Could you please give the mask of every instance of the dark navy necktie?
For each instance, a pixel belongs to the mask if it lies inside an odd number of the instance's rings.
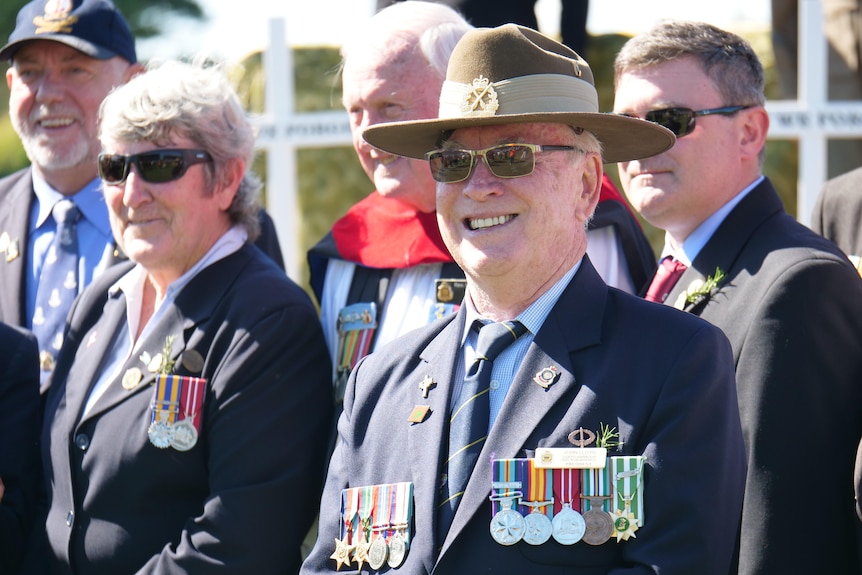
[[[78,253],[77,222],[80,217],[80,211],[70,199],[64,199],[57,202],[51,211],[57,226],[53,241],[49,247],[44,260],[37,290],[32,326],[39,343],[40,353],[41,378],[43,382],[53,369],[54,361],[61,346],[66,317],[78,291]]]
[[[448,458],[446,462],[446,480],[442,483],[438,519],[438,543],[442,545],[488,432],[490,412],[489,391],[494,359],[528,330],[517,320],[480,325],[475,360],[468,370],[459,396],[450,418]]]

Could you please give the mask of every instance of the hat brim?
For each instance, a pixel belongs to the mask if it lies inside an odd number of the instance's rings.
[[[66,34],[40,34],[42,35],[17,40],[6,45],[0,51],[0,60],[11,60],[17,50],[27,43],[37,41],[52,41],[64,44],[73,48],[93,58],[101,60],[106,60],[118,55],[114,52],[102,47],[82,39]]]
[[[644,158],[659,154],[673,147],[676,138],[671,131],[655,123],[640,119],[609,113],[569,112],[545,112],[539,113],[501,115],[494,116],[449,118],[378,124],[365,129],[361,136],[370,144],[389,153],[423,160],[426,153],[438,149],[442,134],[461,128],[510,124],[539,123],[559,123],[581,128],[592,133],[602,143],[604,163],[612,163]]]

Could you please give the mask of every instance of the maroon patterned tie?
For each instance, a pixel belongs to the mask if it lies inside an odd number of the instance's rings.
[[[687,269],[686,265],[668,255],[662,260],[650,285],[645,296],[645,300],[661,303],[665,301],[668,295],[683,273]]]

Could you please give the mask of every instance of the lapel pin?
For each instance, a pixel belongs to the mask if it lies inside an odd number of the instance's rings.
[[[197,350],[189,349],[183,352],[180,359],[181,365],[191,373],[196,373],[198,374],[202,372],[204,365],[204,361],[202,355]]]
[[[123,388],[130,391],[136,387],[141,381],[143,377],[142,371],[136,367],[132,367],[125,372],[122,378],[121,383]]]
[[[5,251],[6,255],[6,261],[11,262],[17,258],[20,254],[19,241],[16,237],[16,239],[12,240],[10,244],[6,247]]]
[[[97,331],[92,331],[89,336],[86,344],[86,348],[90,348],[91,347],[96,343],[97,339]]]
[[[408,418],[408,422],[415,423],[420,423],[424,421],[427,417],[430,411],[430,406],[426,405],[415,405]]]
[[[422,381],[419,386],[419,388],[422,392],[422,397],[427,399],[430,390],[437,385],[436,383],[430,375],[426,375]]]
[[[535,374],[533,381],[544,389],[548,389],[552,385],[559,379],[560,374],[558,368],[555,366],[550,366],[541,370]]]

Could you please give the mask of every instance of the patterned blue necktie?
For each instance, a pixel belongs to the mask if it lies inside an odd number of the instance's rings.
[[[519,321],[509,321],[484,325],[477,321],[474,326],[479,332],[474,363],[469,368],[450,420],[448,459],[446,463],[446,480],[441,487],[438,521],[438,544],[442,545],[488,433],[490,412],[489,391],[494,359],[528,330]]]
[[[56,233],[45,257],[37,290],[34,314],[32,320],[32,329],[38,340],[40,351],[41,379],[43,383],[53,369],[55,359],[62,343],[65,320],[72,303],[78,292],[78,253],[77,222],[80,217],[80,211],[70,199],[62,199],[53,206],[52,215],[57,225]]]

